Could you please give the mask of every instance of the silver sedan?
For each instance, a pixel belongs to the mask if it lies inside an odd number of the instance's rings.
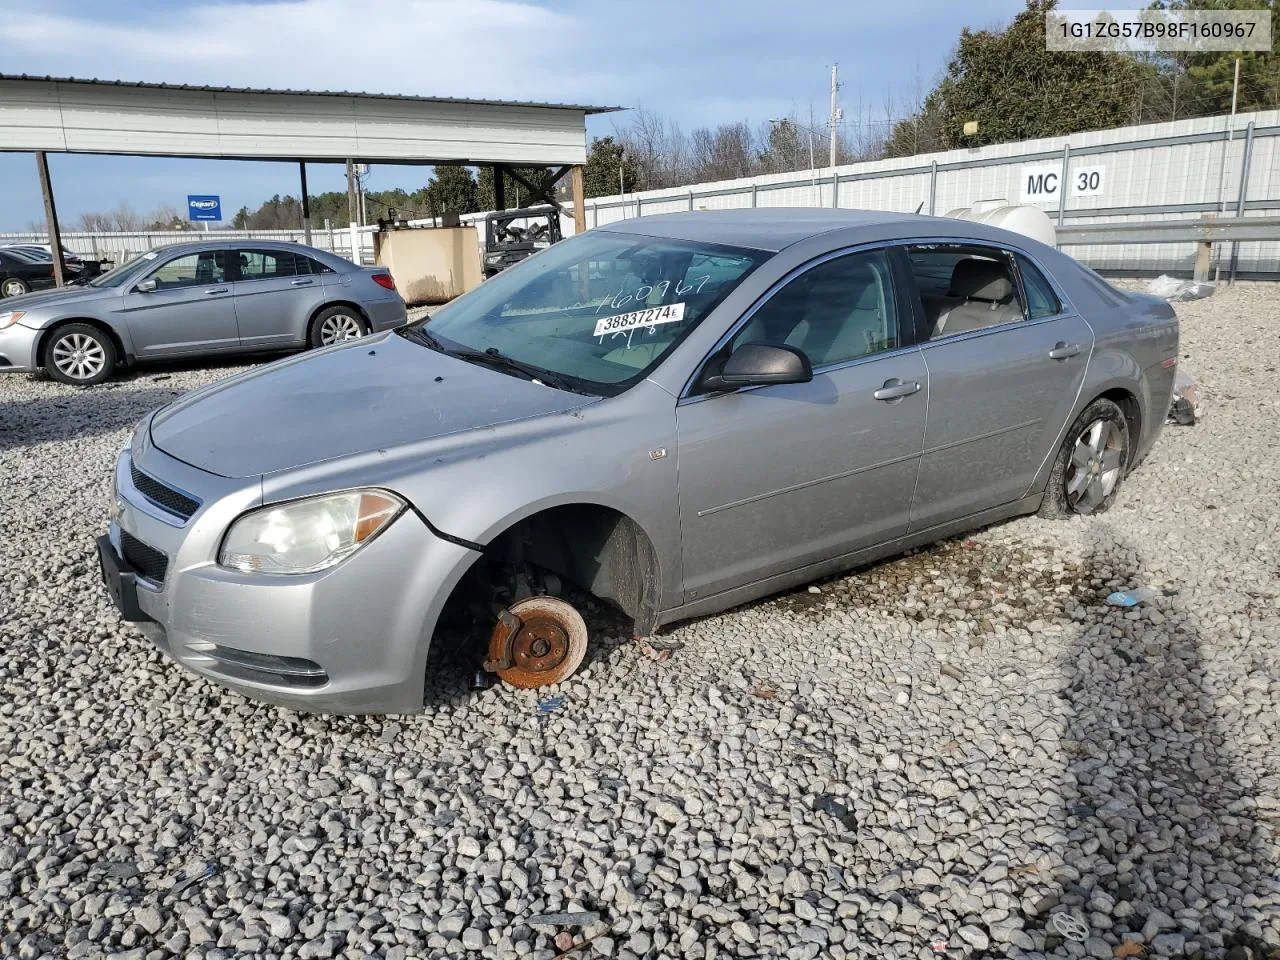
[[[59,381],[85,386],[106,381],[118,366],[147,360],[323,346],[400,326],[407,321],[405,306],[386,268],[363,268],[330,253],[288,242],[222,240],[180,244],[156,250],[81,285],[0,300],[0,373],[43,370]]]
[[[622,610],[641,637],[672,621],[704,615],[975,527],[1029,512],[1056,517],[1103,512],[1159,436],[1171,396],[1178,346],[1178,322],[1167,302],[1119,291],[1062,253],[1011,233],[967,222],[884,213],[777,209],[694,213],[626,220],[555,245],[403,331],[259,368],[180,399],[142,421],[116,467],[112,523],[98,543],[105,582],[120,610],[181,665],[255,697],[313,711],[400,712],[421,708],[428,651],[446,610],[495,610],[474,651],[475,663],[518,687],[556,683],[578,668],[590,640],[580,600],[591,593]]]

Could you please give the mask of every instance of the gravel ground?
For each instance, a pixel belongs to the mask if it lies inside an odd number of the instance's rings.
[[[563,706],[543,714],[537,693],[497,688],[470,694],[460,667],[439,663],[423,715],[390,719],[314,718],[252,703],[174,668],[115,617],[98,582],[91,538],[104,527],[112,458],[144,411],[238,367],[150,369],[91,392],[22,377],[0,378],[0,469],[5,480],[0,581],[0,954],[24,957],[552,957],[589,938],[576,957],[934,957],[1071,956],[1156,956],[1256,957],[1280,954],[1280,713],[1280,543],[1276,290],[1247,285],[1183,306],[1185,366],[1204,383],[1211,417],[1194,428],[1170,428],[1108,515],[1062,523],[1022,519],[818,586],[672,629],[660,639],[684,645],[663,662],[608,627],[584,671],[561,687]],[[1158,588],[1157,599],[1126,613],[1101,604],[1108,591],[1140,585]],[[1078,920],[1084,942],[1062,939],[1056,914]]]

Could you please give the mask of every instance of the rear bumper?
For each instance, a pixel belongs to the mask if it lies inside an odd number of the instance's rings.
[[[0,330],[0,372],[32,372],[37,369],[36,348],[42,331],[23,326],[19,323]],[[0,299],[0,312],[3,312],[4,301]]]
[[[407,322],[407,311],[403,300],[397,296],[391,300],[366,302],[364,306],[369,315],[372,327],[372,332],[378,332],[396,328],[403,325]]]

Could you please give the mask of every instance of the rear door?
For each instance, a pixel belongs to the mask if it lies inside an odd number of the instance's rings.
[[[924,450],[911,511],[911,531],[919,531],[1019,499],[1026,493],[1044,460],[1054,448],[1081,389],[1093,343],[1092,329],[1058,294],[1039,269],[1021,254],[983,245],[929,244],[907,248],[921,313],[920,346],[928,372],[930,400]]]
[[[144,357],[209,352],[238,349],[239,341],[230,284],[226,275],[228,250],[208,250],[178,256],[163,262],[132,285],[123,297],[123,309],[137,356]],[[139,291],[138,282],[155,281],[155,289]]]
[[[241,346],[250,349],[295,345],[305,341],[307,319],[323,300],[323,288],[320,277],[312,273],[310,258],[289,250],[245,247],[235,250],[234,302]]]

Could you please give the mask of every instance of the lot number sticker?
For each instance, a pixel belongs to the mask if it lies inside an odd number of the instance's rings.
[[[673,304],[649,308],[602,318],[598,321],[594,329],[594,336],[598,337],[641,329],[654,327],[660,324],[682,321],[684,317],[685,307],[684,301]]]

